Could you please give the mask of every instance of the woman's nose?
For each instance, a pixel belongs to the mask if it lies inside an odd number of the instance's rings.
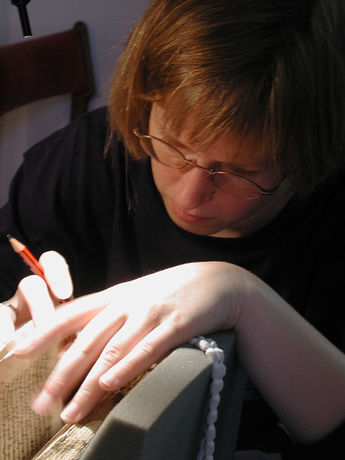
[[[215,186],[211,180],[208,172],[197,167],[192,167],[187,171],[182,173],[178,184],[177,199],[179,207],[185,210],[190,210],[198,207],[203,204],[207,203],[213,199],[215,190]]]

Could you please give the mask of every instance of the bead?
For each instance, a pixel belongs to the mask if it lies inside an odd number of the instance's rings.
[[[212,372],[211,374],[213,379],[221,379],[225,376],[226,372],[226,368],[224,364],[223,363],[215,362],[212,368]]]
[[[199,347],[202,351],[206,351],[209,347],[209,345],[207,341],[205,340],[207,339],[201,339],[199,342]]]
[[[215,394],[220,392],[223,389],[224,385],[223,380],[221,379],[216,379],[212,381],[210,389],[211,393],[211,394]]]
[[[205,445],[205,454],[208,455],[213,454],[215,449],[215,443],[212,441],[207,441]]]
[[[218,348],[208,348],[205,352],[206,356],[207,356],[214,362],[222,362],[224,359],[224,352]]]
[[[207,429],[206,434],[206,441],[214,441],[216,437],[216,429],[214,425],[210,425]]]
[[[196,460],[214,460],[214,456],[216,432],[215,424],[218,417],[218,411],[217,409],[220,402],[220,393],[224,385],[223,378],[226,373],[226,367],[223,362],[224,360],[224,352],[218,347],[216,341],[201,336],[196,338],[191,339],[190,343],[201,350],[205,352],[205,354],[212,362],[210,394],[209,404],[207,418],[207,427],[205,431],[205,434],[201,442],[200,450]]]
[[[218,411],[216,410],[210,410],[207,416],[207,423],[210,425],[214,424],[217,420],[218,416]]]
[[[209,405],[209,409],[211,410],[216,410],[220,402],[220,394],[215,394],[217,395],[212,395],[210,398]]]

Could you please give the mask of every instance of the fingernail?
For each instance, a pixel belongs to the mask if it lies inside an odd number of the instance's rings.
[[[72,402],[64,409],[60,415],[60,416],[65,423],[74,423],[78,421],[82,418],[82,416],[79,405],[74,402]]]
[[[101,377],[100,378],[100,383],[105,387],[107,387],[107,389],[112,390],[119,387],[119,383],[120,383],[118,379],[107,375],[108,374],[106,374]]]
[[[34,411],[40,415],[51,415],[57,408],[61,404],[60,399],[57,399],[50,394],[43,390],[33,402],[31,406]]]
[[[68,284],[67,285],[65,280],[60,280],[54,283],[54,292],[55,296],[59,299],[68,300],[72,297],[73,289],[72,285],[70,283]]]

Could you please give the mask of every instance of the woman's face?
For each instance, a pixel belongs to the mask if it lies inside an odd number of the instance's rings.
[[[189,136],[191,124],[187,123],[184,129],[177,135],[164,120],[164,106],[153,102],[149,123],[149,134],[165,140],[175,147],[186,157],[197,161],[200,165],[213,168],[231,170],[251,179],[264,188],[270,189],[282,183],[273,195],[263,196],[253,200],[241,199],[220,190],[214,185],[208,173],[199,168],[187,166],[182,169],[174,169],[164,165],[152,158],[151,162],[154,181],[161,196],[168,214],[173,222],[181,228],[194,234],[233,238],[251,234],[264,226],[273,219],[286,204],[292,195],[287,178],[282,181],[283,175],[275,170],[267,168],[260,159],[254,157],[255,144],[247,141],[238,156],[231,162],[232,152],[237,152],[241,140],[230,134],[222,137],[210,148],[206,151],[196,151]]]

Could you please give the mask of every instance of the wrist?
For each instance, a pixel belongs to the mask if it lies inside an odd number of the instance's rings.
[[[234,329],[236,330],[239,324],[242,313],[247,303],[248,289],[247,285],[248,281],[247,278],[251,276],[249,272],[238,266],[224,262],[216,262],[217,269],[221,272],[221,282],[223,289],[218,288],[219,293],[223,292],[223,300],[222,295],[219,299],[221,304],[225,304],[223,320],[223,325],[225,329]]]

